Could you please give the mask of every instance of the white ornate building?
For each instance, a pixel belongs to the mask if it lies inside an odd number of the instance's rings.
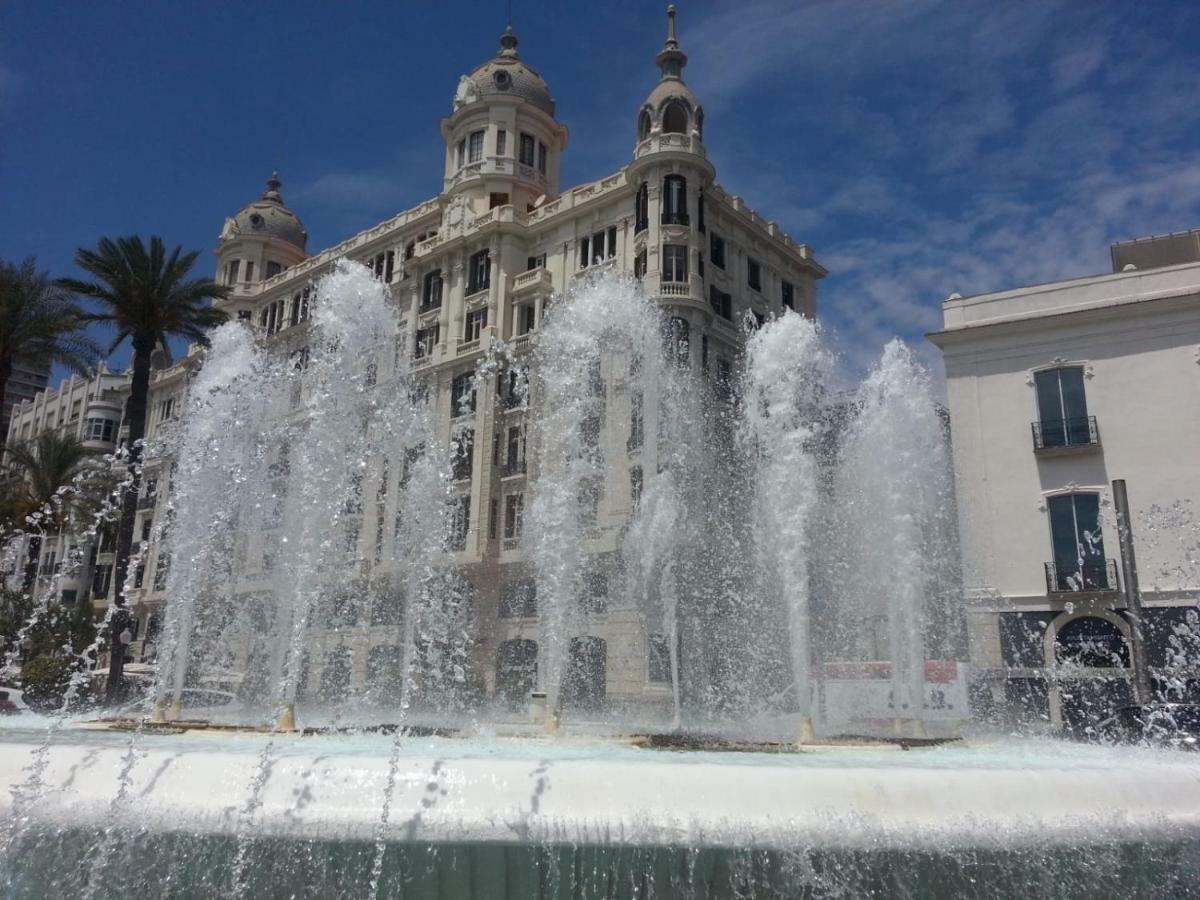
[[[446,161],[438,194],[322,252],[309,255],[304,225],[284,203],[274,174],[263,196],[226,221],[216,250],[218,279],[232,290],[223,308],[259,329],[264,340],[288,354],[306,347],[310,285],[343,257],[363,262],[388,286],[399,313],[402,334],[431,386],[440,429],[449,440],[454,379],[472,372],[493,341],[503,340],[521,354],[536,340],[546,300],[569,289],[574,279],[605,267],[634,275],[682,325],[694,348],[689,365],[712,378],[725,378],[736,366],[747,316],[763,320],[787,308],[815,317],[817,281],[826,274],[810,250],[721,188],[705,151],[703,107],[682,78],[687,59],[676,38],[672,6],[666,43],[657,56],[660,79],[630,119],[631,161],[604,178],[572,188],[560,188],[560,167],[569,139],[545,79],[522,58],[511,27],[501,36],[499,53],[459,79],[450,114],[440,122]],[[477,659],[489,689],[495,689],[497,651],[502,641],[536,639],[536,611],[519,601],[523,556],[516,536],[526,483],[523,414],[495,398],[481,398],[473,413],[476,451],[456,473],[467,510],[458,561],[467,567],[479,595]],[[633,610],[613,609],[597,617],[596,631],[608,644],[606,692],[615,698],[660,697],[665,689],[648,669],[644,628]],[[627,448],[629,413],[614,410],[612,444],[620,458],[598,515],[602,534],[594,551],[612,550],[631,509]],[[149,439],[180,404],[190,360],[156,374],[152,387]],[[356,636],[332,635],[328,640],[352,644],[355,678],[361,678],[370,646],[395,639],[393,627],[363,624]],[[376,573],[386,573],[390,560],[371,561],[376,532],[388,526],[387,512],[366,503],[360,535],[361,556]],[[169,601],[151,578],[143,577],[132,605],[144,618]],[[249,547],[244,574],[246,590],[253,590],[270,549]],[[157,571],[159,547],[150,547],[145,572]],[[154,516],[155,501],[146,499],[141,520]],[[149,473],[151,490],[166,477]]]

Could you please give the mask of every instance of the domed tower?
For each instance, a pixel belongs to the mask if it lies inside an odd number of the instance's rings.
[[[285,205],[280,193],[281,182],[276,171],[266,184],[266,190],[259,199],[246,206],[233,217],[225,220],[215,252],[218,260],[217,281],[232,288],[229,299],[220,304],[232,317],[237,310],[250,308],[248,296],[253,286],[306,259],[307,233],[299,217]]]
[[[465,201],[476,214],[495,206],[511,204],[523,212],[545,199],[555,198],[558,194],[560,157],[567,144],[568,130],[555,119],[555,104],[544,78],[521,58],[517,50],[518,40],[510,25],[501,36],[498,54],[461,78],[453,102],[453,113],[440,124],[446,146],[444,192],[461,203]]]
[[[714,182],[715,170],[706,157],[702,136],[704,114],[700,103],[681,76],[687,60],[676,36],[675,6],[667,7],[668,24],[666,42],[656,58],[661,78],[638,111],[634,160],[626,171],[630,184],[635,186],[635,241],[636,265],[648,289],[655,292],[665,305],[679,308],[676,324],[682,338],[703,328],[708,311],[701,274],[705,235],[703,192]]]

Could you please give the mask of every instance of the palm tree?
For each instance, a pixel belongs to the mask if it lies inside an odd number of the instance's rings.
[[[42,544],[41,536],[46,525],[61,526],[66,520],[70,506],[75,503],[72,496],[53,504],[62,487],[70,485],[85,467],[88,455],[77,438],[45,430],[32,442],[23,442],[5,447],[5,461],[9,469],[3,506],[11,521],[4,523],[16,530],[29,532],[25,576],[26,587],[32,585]],[[49,515],[35,528],[29,528],[26,517],[49,507]]]
[[[41,509],[51,502],[60,488],[71,484],[76,475],[81,472],[88,457],[87,453],[78,439],[72,436],[66,436],[54,431],[43,431],[33,442],[22,442],[6,447],[6,461],[22,478],[21,492],[30,512]]]
[[[145,428],[152,353],[159,347],[166,348],[169,338],[183,338],[199,344],[207,344],[207,330],[227,320],[224,312],[214,309],[208,301],[225,297],[228,290],[209,278],[189,277],[200,251],[184,253],[178,245],[169,255],[160,236],[151,237],[148,247],[138,235],[116,239],[101,238],[95,250],[77,249],[74,263],[96,280],[59,279],[60,288],[94,301],[99,310],[83,315],[86,321],[109,324],[118,332],[108,350],[111,354],[128,339],[133,347],[131,389],[124,415],[132,474],[123,501],[114,557],[115,605],[125,607],[124,591],[133,539],[137,497],[140,484],[139,465]],[[121,674],[121,654],[114,654],[109,681],[109,700],[117,699]],[[110,619],[114,638],[123,628],[126,615],[115,615]]]
[[[69,292],[50,280],[48,274],[38,271],[35,259],[31,257],[16,265],[0,260],[0,399],[3,395],[18,359],[39,369],[57,362],[77,371],[85,371],[99,354],[97,348],[84,334],[86,323]],[[4,445],[6,434],[0,430],[0,448]]]

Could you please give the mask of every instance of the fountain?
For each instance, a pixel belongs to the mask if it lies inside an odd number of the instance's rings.
[[[494,342],[439,409],[423,359],[412,359],[386,288],[358,265],[342,263],[318,284],[305,346],[262,347],[239,322],[221,326],[191,386],[183,429],[146,455],[174,462],[167,614],[153,694],[106,723],[67,708],[36,728],[23,721],[0,728],[0,780],[11,787],[0,872],[5,897],[238,896],[665,898],[889,896],[1188,896],[1200,881],[1200,763],[1169,749],[1076,744],[990,732],[967,721],[962,641],[954,612],[957,572],[947,437],[928,378],[902,344],[892,343],[853,397],[829,393],[835,361],[813,323],[789,312],[749,331],[740,375],[689,340],[686,321],[664,317],[632,279],[598,276],[552,302],[530,351]],[[497,522],[497,510],[473,510],[460,485],[503,447],[476,434],[488,405],[509,420],[508,475],[527,473],[529,496],[507,492],[502,549],[520,556],[522,591],[498,596],[496,569],[462,564],[460,554]],[[645,690],[605,693],[605,673],[647,672]],[[189,698],[219,685],[234,701],[200,711]],[[483,632],[499,623],[518,636],[498,645]]]

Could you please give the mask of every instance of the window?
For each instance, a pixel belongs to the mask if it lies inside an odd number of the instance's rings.
[[[386,254],[382,253],[378,253],[374,258],[371,264],[372,271],[376,279],[381,279],[383,276]]]
[[[700,233],[706,233],[705,216],[705,206],[703,189],[698,191],[697,205],[698,217],[698,229]]]
[[[638,142],[645,140],[649,137],[651,127],[651,117],[648,110],[642,110],[638,118]]]
[[[279,262],[267,262],[266,271],[266,278],[269,279],[281,273],[282,269],[282,265]]]
[[[669,642],[666,636],[661,634],[651,634],[648,638],[648,681],[652,683],[671,683],[671,672]]]
[[[507,432],[506,459],[506,474],[518,474],[525,471],[524,440],[524,430],[522,426],[510,426]]]
[[[100,418],[88,418],[85,424],[86,428],[85,432],[87,440],[108,442],[109,443],[113,442],[115,433],[115,423],[113,420]]]
[[[718,357],[716,365],[716,379],[715,388],[717,396],[723,399],[731,399],[733,394],[732,369],[731,362],[726,358]]]
[[[538,268],[544,268],[546,264],[546,254],[541,254],[536,256],[531,256],[527,258],[527,271],[531,271]]]
[[[469,262],[468,282],[467,293],[471,294],[488,288],[490,284],[490,251],[486,249],[471,256]]]
[[[645,276],[647,268],[647,252],[644,247],[636,256],[634,262],[634,277],[640,280]]]
[[[472,472],[473,460],[474,429],[467,428],[459,431],[451,440],[451,460],[452,476],[455,481],[470,480]]]
[[[290,325],[295,326],[299,323],[301,302],[299,293],[293,295],[290,306]]]
[[[465,550],[470,524],[470,495],[465,495],[456,499],[451,515],[450,538],[448,544],[448,550]]]
[[[795,292],[794,285],[788,281],[782,279],[781,284],[781,293],[782,307],[795,311]]]
[[[581,594],[579,599],[581,608],[586,614],[599,614],[607,612],[608,604],[608,579],[606,573],[599,571],[589,571],[584,574]]]
[[[507,135],[505,129],[498,129],[496,133],[495,156],[504,156],[506,152],[506,141]]]
[[[307,321],[310,314],[310,300],[312,289],[310,284],[301,291],[300,321]]]
[[[665,322],[663,331],[664,345],[668,358],[672,358],[681,363],[687,362],[689,354],[689,344],[690,326],[688,321],[676,315]]]
[[[481,161],[483,155],[484,131],[481,130],[470,133],[468,141],[468,162],[473,163]]]
[[[475,412],[476,404],[476,396],[473,372],[468,372],[454,377],[452,384],[452,415],[457,416]]]
[[[416,240],[411,240],[406,243],[404,250],[404,260],[412,259],[415,254]]]
[[[547,172],[547,167],[548,147],[543,143],[538,141],[537,152],[537,167],[540,174],[545,175]]]
[[[465,324],[465,328],[464,341],[468,343],[479,340],[483,329],[487,323],[487,308],[485,307],[480,309],[469,312],[466,317]]]
[[[240,269],[240,260],[231,260],[227,265],[226,278],[226,284],[231,285],[237,283]]]
[[[460,140],[457,145],[456,154],[456,159],[457,167],[460,168],[465,164],[466,152],[466,144],[465,140]]]
[[[510,204],[510,197],[508,193],[499,192],[501,193],[489,193],[489,209]]]
[[[499,618],[512,618],[533,617],[537,615],[536,583],[533,579],[523,578],[511,582],[506,585],[499,604]]]
[[[727,320],[732,320],[732,297],[729,293],[721,291],[714,285],[710,285],[710,304],[716,314]]]
[[[644,423],[643,396],[640,391],[632,394],[630,404],[630,433],[627,443],[627,450],[633,450],[639,448],[643,445],[644,437]]]
[[[97,597],[107,597],[113,566],[110,564],[98,564],[94,567],[92,580],[91,593]]]
[[[643,471],[641,466],[632,466],[629,471],[631,508],[636,512],[640,508],[640,504],[643,491]]]
[[[747,258],[747,282],[750,288],[760,292],[762,287],[761,274],[761,267],[758,261],[751,258]]]
[[[590,239],[586,237],[579,238],[579,269],[587,268],[589,264],[590,254]]]
[[[512,493],[505,496],[504,538],[509,541],[521,537],[523,526],[523,493]]]
[[[688,281],[687,262],[687,254],[688,248],[684,245],[663,245],[663,268],[662,281],[667,282],[680,283]]]
[[[710,236],[710,259],[712,264],[722,269],[726,268],[725,255],[725,239],[713,231]]]
[[[1035,446],[1048,448],[1090,444],[1096,441],[1087,409],[1083,366],[1069,366],[1036,372],[1035,378],[1038,406],[1039,422],[1035,428],[1035,437],[1040,436],[1040,442]]]
[[[644,231],[648,228],[649,217],[648,210],[648,183],[642,182],[637,191],[635,199],[635,233],[640,233]]]
[[[589,528],[593,527],[597,524],[601,494],[601,487],[599,479],[589,479],[581,486],[577,498],[579,514],[579,520],[582,527]]]
[[[393,280],[395,259],[395,251],[390,250],[386,252],[385,260],[384,275],[385,282],[389,283]]]
[[[424,279],[421,306],[422,310],[440,307],[442,302],[442,272],[438,270],[426,275]]]
[[[413,356],[414,360],[423,359],[431,355],[438,341],[439,333],[439,325],[436,323],[428,327],[417,330]]]
[[[671,101],[667,106],[662,115],[662,132],[667,133],[687,133],[688,111],[686,106],[678,101]]]
[[[175,408],[175,398],[169,398],[159,403],[159,422],[165,422],[173,419]]]
[[[531,167],[535,164],[535,139],[530,135],[525,133],[521,133],[519,147],[519,162],[523,165]]]
[[[617,230],[615,226],[610,226],[607,231],[606,252],[606,258],[612,258],[616,256],[617,240]]]
[[[706,373],[708,372],[709,360],[709,340],[707,334],[702,335],[702,349],[701,364],[702,370]]]
[[[255,266],[254,261],[248,261],[246,265],[245,276],[246,282],[252,282],[254,279],[254,270]]]
[[[1099,518],[1099,495],[1092,492],[1049,497],[1047,504],[1049,514],[1053,555],[1053,577],[1048,579],[1051,590],[1067,591],[1115,589],[1116,585],[1110,582]]]
[[[669,175],[664,178],[663,189],[662,223],[669,224],[688,225],[686,190],[686,179],[679,175]]]

